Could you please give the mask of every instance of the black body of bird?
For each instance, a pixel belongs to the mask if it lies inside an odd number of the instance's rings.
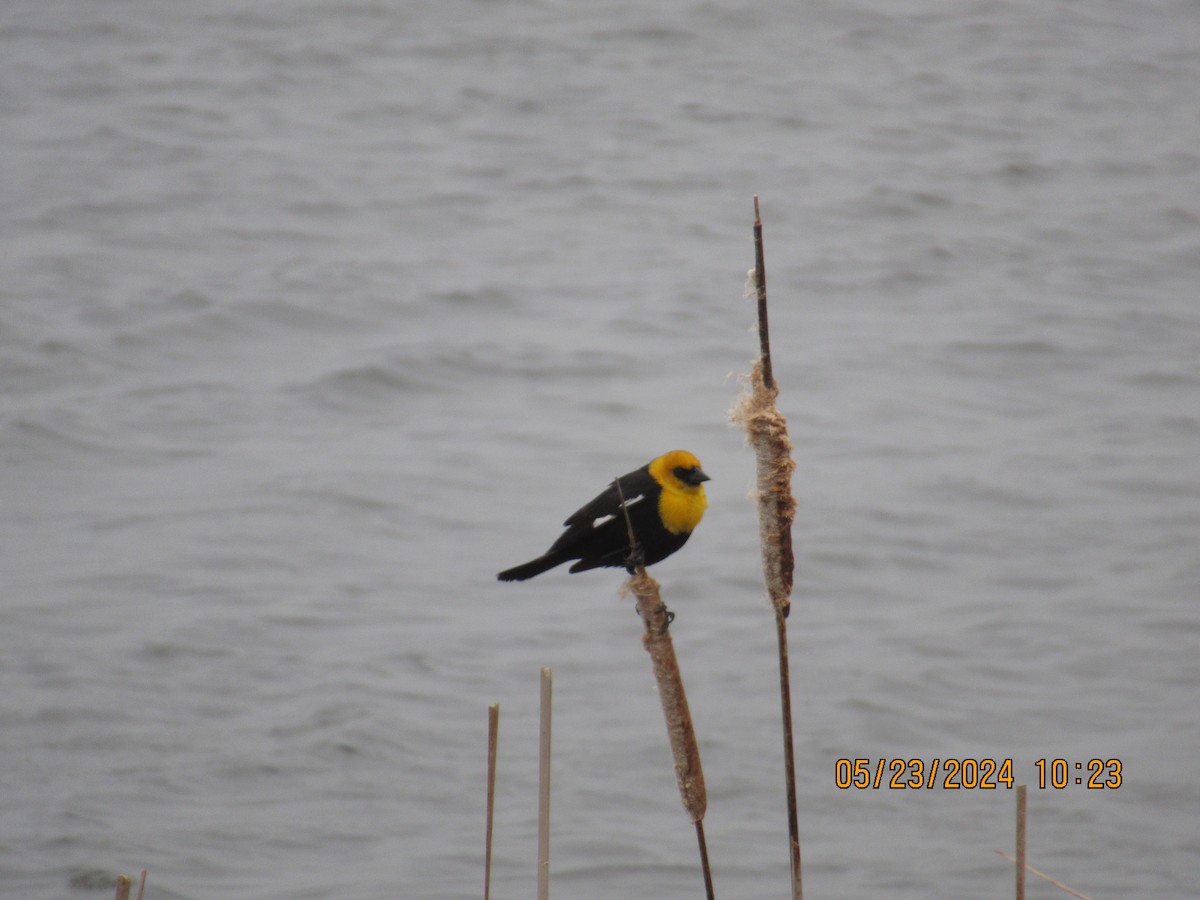
[[[647,566],[657,563],[681,548],[703,516],[707,503],[703,482],[709,480],[696,457],[687,451],[675,450],[618,479],[636,539]],[[564,524],[566,529],[545,554],[531,561],[498,573],[501,581],[527,580],[567,561],[576,560],[568,571],[573,573],[600,567],[629,567],[630,548],[627,527],[616,485],[611,483],[603,492],[568,518]]]

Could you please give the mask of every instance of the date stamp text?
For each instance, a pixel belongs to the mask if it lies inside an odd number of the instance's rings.
[[[840,758],[835,761],[835,787],[845,790],[911,789],[982,790],[1011,789],[1021,779],[1014,775],[1013,759],[969,758],[896,759]],[[1059,790],[1075,785],[1095,790],[1116,790],[1123,784],[1123,766],[1121,760],[1095,758],[1078,761],[1044,758],[1033,762],[1030,782],[1039,788]]]

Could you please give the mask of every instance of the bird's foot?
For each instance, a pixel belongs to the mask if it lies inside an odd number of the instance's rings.
[[[630,549],[629,553],[624,560],[624,565],[627,571],[631,576],[635,574],[638,567],[644,567],[645,555],[640,543],[634,543]]]
[[[665,604],[660,604],[659,611],[663,613],[663,623],[659,630],[658,635],[662,636],[668,631],[675,618],[675,613],[667,608]],[[635,610],[640,615],[640,610]]]

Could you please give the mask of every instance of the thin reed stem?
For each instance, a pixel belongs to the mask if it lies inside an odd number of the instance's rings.
[[[491,704],[488,708],[487,778],[485,853],[485,873],[484,900],[490,900],[490,883],[492,863],[494,810],[498,737],[499,704]]]
[[[117,876],[116,885],[115,900],[129,900],[132,881],[129,875],[122,874]]]
[[[767,307],[767,296],[763,232],[758,198],[755,194],[754,199],[755,220],[754,226],[756,293],[758,320],[758,328],[764,385],[770,390],[776,389],[771,362]]]
[[[789,663],[786,620],[790,611],[794,572],[794,556],[791,533],[796,505],[791,492],[791,476],[794,469],[786,420],[776,406],[778,387],[773,374],[768,326],[765,260],[759,198],[755,196],[754,240],[756,265],[749,275],[757,305],[760,354],[744,382],[744,388],[730,413],[731,420],[745,428],[748,443],[755,449],[757,493],[764,579],[776,616],[779,662],[790,862],[793,900],[802,900],[801,859],[798,823]]]
[[[793,897],[798,900],[802,897],[801,870],[801,850],[799,841],[798,806],[796,790],[790,676],[790,667],[786,613],[776,609],[776,618],[779,665],[781,712],[784,737],[785,782],[789,841],[789,857],[793,886]]]
[[[715,900],[715,896],[708,856],[706,841],[702,820],[695,822],[698,843],[705,886],[707,900]]]
[[[1030,873],[1046,881],[1060,890],[1080,900],[1092,900],[1089,896],[1079,892],[1058,880],[1030,865],[1026,864],[1025,869]],[[1010,862],[1017,863],[1016,857],[1005,851],[995,850],[996,853]]]
[[[551,668],[541,668],[539,767],[538,847],[537,900],[549,900],[550,794],[551,756],[551,717],[552,677]]]
[[[1025,900],[1026,844],[1026,825],[1027,785],[1020,783],[1017,787],[1016,802],[1016,879],[1015,892],[1016,900]]]
[[[143,900],[144,892],[147,878],[148,870],[143,868],[140,873],[139,885],[136,896],[136,900]]]

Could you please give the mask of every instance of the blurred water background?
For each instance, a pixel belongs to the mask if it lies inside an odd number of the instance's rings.
[[[151,898],[458,898],[482,894],[486,705],[502,705],[494,897],[534,891],[538,668],[555,670],[553,889],[557,897],[696,897],[701,888],[692,829],[680,807],[640,625],[614,571],[499,585],[493,574],[543,551],[563,518],[612,478],[675,446],[695,451],[712,477],[709,515],[685,551],[654,569],[668,601],[709,785],[708,842],[720,898],[785,897],[788,879],[773,623],[762,590],[751,488],[754,458],[724,419],[757,347],[742,284],[752,261],[752,195],[762,195],[777,374],[796,449],[798,587],[791,623],[804,881],[811,897],[1009,896],[1014,791],[836,789],[837,758],[1009,758],[1030,792],[1029,862],[1095,898],[1200,896],[1200,7],[1194,2],[825,2],[458,0],[443,3],[9,0],[0,14],[0,241],[0,894],[30,900],[111,894],[102,873],[150,868]],[[1119,790],[1036,789],[1036,759],[1122,760]]]

